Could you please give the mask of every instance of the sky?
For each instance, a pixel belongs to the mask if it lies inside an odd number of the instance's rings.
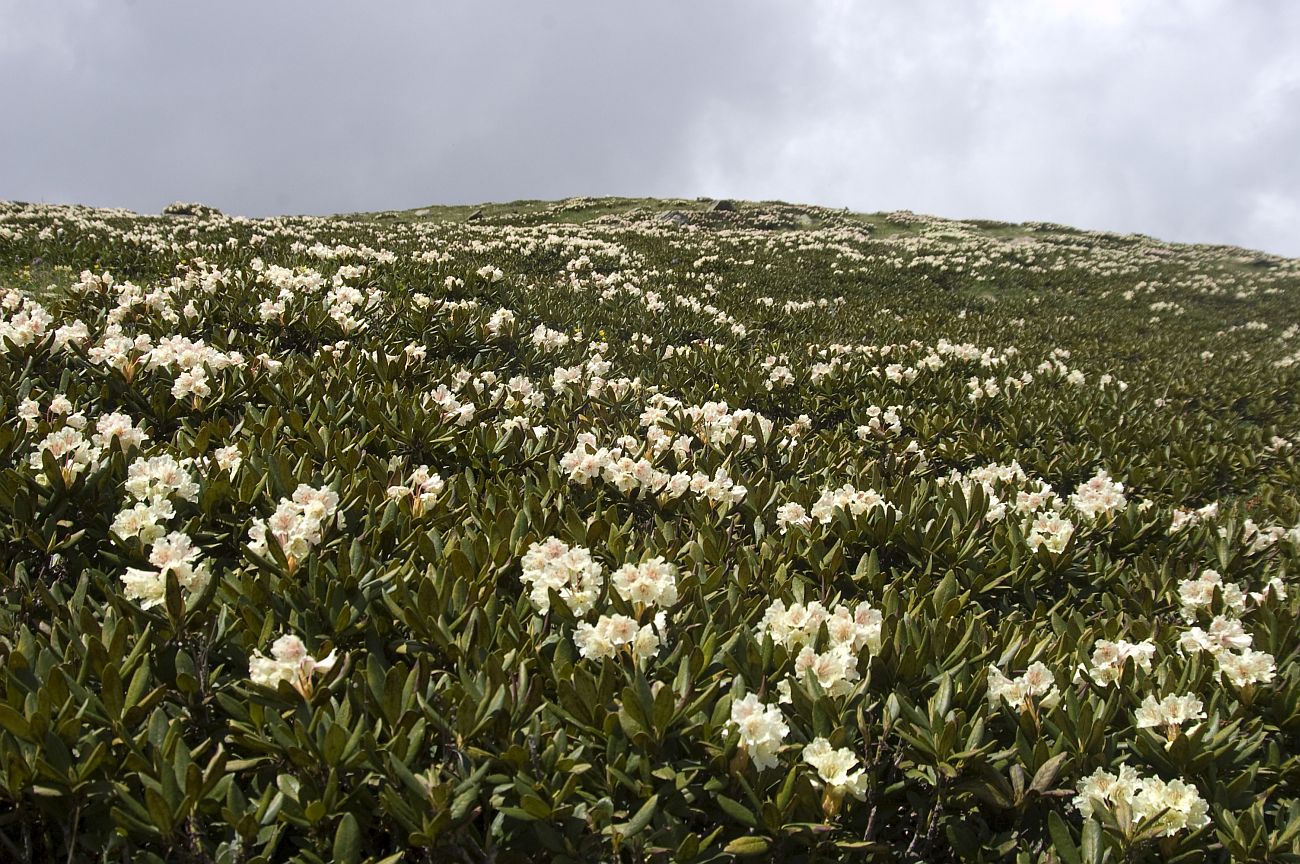
[[[1291,0],[1053,0],[869,2],[865,0],[664,0],[660,2],[443,0],[165,2],[159,0],[0,0],[0,199],[87,204],[156,212],[171,201],[199,201],[238,215],[321,214],[464,203],[606,195],[774,199],[870,212],[903,209],[949,217],[1048,221],[1180,241],[1225,243],[1300,257],[1300,4]]]

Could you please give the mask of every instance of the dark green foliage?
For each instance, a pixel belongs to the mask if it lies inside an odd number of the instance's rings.
[[[487,207],[482,217],[234,220],[199,207],[178,218],[0,204],[0,284],[38,298],[58,324],[85,321],[93,340],[61,352],[50,337],[5,340],[0,365],[0,860],[185,862],[612,861],[1300,861],[1300,604],[1294,539],[1251,552],[1241,527],[1300,525],[1300,362],[1300,266],[1235,249],[1186,247],[1051,226],[945,222],[903,213],[862,216],[774,203],[706,213],[707,202],[576,201]],[[167,526],[190,535],[214,574],[207,590],[188,592],[172,576],[162,603],[145,610],[123,592],[123,572],[149,566],[146,546],[112,534],[133,453],[114,450],[74,478],[49,453],[30,464],[53,419],[27,429],[18,406],[60,394],[91,419],[123,411],[150,435],[143,453],[196,459],[197,496]],[[653,387],[695,406],[714,399],[761,413],[773,426],[746,420],[754,447],[696,446],[688,470],[722,471],[748,490],[737,504],[619,492],[610,482],[572,483],[559,463],[583,434],[636,436]],[[531,605],[519,562],[532,543],[551,537],[588,548],[607,571],[659,554],[680,568],[666,641],[650,661],[581,658],[573,637],[579,619],[557,595],[544,616]],[[881,647],[859,657],[861,677],[845,696],[797,686],[781,709],[791,731],[776,768],[758,772],[726,727],[733,702],[749,691],[773,705],[798,653],[755,630],[774,600],[869,603],[883,615]],[[1065,497],[1103,468],[1124,485],[1129,505],[1095,526],[1080,520],[1063,552],[1031,551],[1023,519],[987,520],[988,493],[958,491],[948,472],[1013,461]],[[72,288],[85,269],[152,290],[175,282],[173,322],[143,301],[122,318],[128,333],[191,338],[250,362],[210,373],[210,396],[174,398],[175,371],[141,368],[128,376],[90,357],[120,294]],[[1277,677],[1252,689],[1229,686],[1208,654],[1180,654],[1179,583],[1209,568],[1255,592],[1278,577],[1290,592],[1255,603],[1243,619],[1257,649],[1274,655]],[[1082,818],[1070,803],[1082,777],[1123,764],[1192,783],[1209,805],[1209,826],[1129,843],[1121,824]],[[247,551],[248,529],[302,484],[338,492],[338,514],[303,560]],[[313,656],[342,658],[307,691],[252,684],[248,661],[285,632],[300,636]],[[516,411],[482,391],[472,422],[451,421],[426,397],[482,373],[529,377],[546,402]],[[894,507],[781,532],[775,510],[847,483],[879,491]],[[817,736],[853,751],[867,777],[865,797],[832,809],[800,750]],[[988,666],[1017,675],[1037,660],[1054,670],[1061,703],[1030,715],[988,700]],[[1153,640],[1157,662],[1106,687],[1075,674],[1099,639]],[[1133,720],[1146,694],[1197,693],[1208,717],[1171,744]],[[327,285],[268,321],[258,305],[277,296],[261,265],[319,271]],[[551,390],[554,369],[588,362],[593,339],[627,388]],[[381,298],[354,313],[365,325],[349,333],[322,302],[339,267],[362,264],[340,281]],[[423,513],[387,493],[423,464],[446,485]],[[916,367],[942,340],[978,349],[904,383],[881,372],[891,362]],[[833,344],[893,346],[814,381]],[[1023,391],[971,401],[968,380],[1032,373]],[[901,406],[898,434],[858,437],[870,406]],[[1172,513],[1215,502],[1218,518],[1171,533]],[[580,338],[549,352],[529,338],[537,324]],[[233,476],[209,460],[220,446],[238,446],[244,464]],[[1086,376],[1082,386],[1037,367],[1053,358]],[[516,323],[494,336],[486,326],[498,307],[513,310]],[[769,390],[770,366],[789,366],[794,384]],[[545,434],[501,426],[520,411]],[[597,610],[635,611],[608,589]],[[781,442],[803,414],[809,423],[795,447]]]

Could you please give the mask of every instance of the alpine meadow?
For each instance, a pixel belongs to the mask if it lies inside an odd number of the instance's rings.
[[[586,198],[317,217],[241,218],[189,203],[158,214],[0,202],[0,860],[201,864],[461,862],[1140,862],[1300,862],[1300,259],[1050,225],[951,220],[905,212],[866,214],[773,202]]]

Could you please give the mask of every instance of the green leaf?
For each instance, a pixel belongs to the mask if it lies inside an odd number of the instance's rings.
[[[776,797],[775,803],[784,816],[793,800],[795,787],[798,771],[797,766],[792,766],[789,771]]]
[[[548,819],[552,814],[552,808],[536,795],[530,793],[523,795],[520,802],[523,809],[538,819]]]
[[[168,571],[165,577],[165,607],[170,621],[175,628],[179,628],[184,619],[185,605],[178,579],[174,572]]]
[[[1064,864],[1081,864],[1080,854],[1074,844],[1072,835],[1064,821],[1055,810],[1048,813],[1048,827],[1052,839],[1054,851]]]
[[[735,839],[727,844],[723,851],[728,854],[739,857],[746,857],[766,854],[770,847],[770,841],[767,837],[753,836],[743,836]]]
[[[674,861],[688,861],[694,858],[698,855],[700,847],[700,838],[696,833],[692,832],[686,835],[679,844],[675,852]]]
[[[653,700],[653,722],[655,735],[657,740],[663,739],[674,717],[676,706],[675,695],[672,686],[662,685]]]
[[[1041,765],[1034,775],[1030,788],[1041,794],[1051,790],[1063,764],[1069,756],[1065,753],[1061,753]]]
[[[647,827],[655,814],[659,798],[658,794],[652,796],[647,800],[630,820],[619,827],[619,832],[626,838],[634,837]]]
[[[0,703],[0,726],[20,740],[27,741],[32,740],[32,731],[26,719],[18,712],[6,704]]]
[[[1103,858],[1102,827],[1099,821],[1095,819],[1087,819],[1084,823],[1082,835],[1081,851],[1083,864],[1101,864]]]
[[[114,720],[120,718],[124,707],[123,687],[120,675],[115,664],[110,663],[105,665],[101,677],[100,697],[103,705],[110,718]]]
[[[955,575],[950,571],[941,581],[934,591],[933,600],[933,607],[937,613],[942,612],[948,601],[956,595],[957,585]]]
[[[457,793],[452,802],[450,814],[453,821],[459,821],[465,817],[478,799],[478,786],[471,786]]]
[[[715,799],[721,809],[731,818],[750,828],[757,828],[758,824],[757,818],[748,808],[736,801],[724,795],[717,795]]]
[[[358,822],[354,814],[346,813],[340,821],[334,837],[333,850],[333,857],[335,864],[358,864],[361,854],[361,835]]]

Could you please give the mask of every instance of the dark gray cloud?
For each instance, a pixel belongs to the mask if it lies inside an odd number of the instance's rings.
[[[905,208],[947,216],[1046,220],[1195,241],[1224,242],[1300,254],[1300,4],[1214,0],[1142,5],[1112,0],[1033,0],[987,3],[731,2],[635,4],[599,2],[230,2],[206,5],[120,0],[0,1],[0,197],[156,209],[173,200],[201,200],[235,213],[333,212],[466,202],[608,194],[774,198],[866,210]]]

